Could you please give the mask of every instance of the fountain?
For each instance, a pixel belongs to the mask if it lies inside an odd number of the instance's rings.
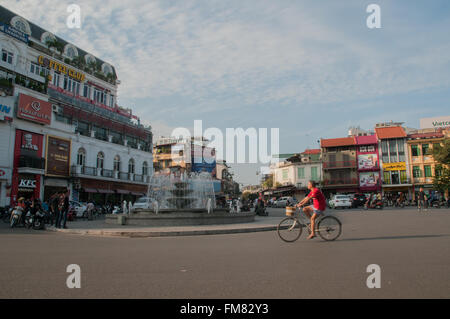
[[[131,225],[160,226],[173,226],[194,225],[217,224],[240,223],[254,221],[255,213],[236,213],[226,208],[217,208],[215,198],[214,187],[211,174],[203,172],[201,173],[182,174],[178,176],[172,174],[168,175],[158,174],[154,174],[151,178],[148,187],[147,195],[149,208],[145,209],[136,209],[133,213],[128,215],[126,219],[126,224]],[[108,215],[106,219],[106,223],[116,223],[116,216],[112,215]]]

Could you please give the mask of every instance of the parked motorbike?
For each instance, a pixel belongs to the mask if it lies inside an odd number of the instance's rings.
[[[383,202],[380,200],[376,200],[369,203],[367,201],[365,205],[364,204],[364,208],[365,210],[372,209],[383,209],[384,207]]]
[[[13,228],[18,225],[22,221],[23,213],[24,215],[23,208],[18,206],[14,208],[14,209],[12,212],[12,216],[10,220],[10,227]]]
[[[43,211],[39,210],[34,214],[33,214],[29,211],[26,213],[25,218],[25,227],[28,229],[32,228],[36,230],[40,230],[45,228],[45,215]]]
[[[11,210],[7,207],[3,207],[5,208],[1,208],[0,213],[0,219],[3,220],[4,223],[9,223],[10,221],[11,214]]]

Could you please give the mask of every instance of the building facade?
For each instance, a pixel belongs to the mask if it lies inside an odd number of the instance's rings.
[[[386,126],[375,128],[376,135],[379,142],[379,156],[382,173],[382,188],[383,194],[388,193],[395,193],[402,192],[411,195],[410,191],[412,186],[409,172],[408,153],[406,141],[407,134],[402,126]]]
[[[381,182],[380,167],[378,153],[378,141],[376,135],[368,135],[364,136],[356,136],[357,152],[358,177],[359,187],[359,192],[366,193],[372,192],[377,193],[381,191]]]
[[[92,198],[99,202],[106,201],[131,200],[146,193],[148,178],[153,169],[151,129],[140,124],[138,119],[131,110],[117,106],[117,90],[119,82],[114,67],[6,9],[0,6],[0,49],[2,53],[0,64],[0,90],[1,96],[0,132],[4,137],[0,143],[1,156],[0,175],[0,205],[10,205],[20,197],[47,199],[54,192],[70,188],[71,199],[86,200]]]
[[[412,182],[412,188],[411,190],[413,198],[415,199],[417,193],[421,187],[428,191],[433,189],[433,178],[438,175],[439,175],[438,164],[433,157],[433,148],[437,145],[442,145],[445,136],[442,129],[421,129],[414,133],[408,134],[407,138],[409,166],[409,171]]]
[[[323,190],[327,195],[339,193],[355,193],[359,191],[357,160],[357,145],[355,137],[344,137],[346,138],[323,139],[321,140],[323,173]]]

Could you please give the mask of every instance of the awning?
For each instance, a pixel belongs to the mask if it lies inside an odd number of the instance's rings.
[[[47,178],[45,178],[44,185],[44,186],[59,187],[66,187],[66,189],[69,185],[68,186],[68,181],[65,179]]]
[[[98,192],[97,189],[93,188],[84,188],[84,190],[83,188],[84,192],[91,193],[96,193]]]
[[[97,189],[99,193],[108,194],[114,194],[114,191],[105,189]]]
[[[118,189],[115,191],[119,194],[130,194],[130,191]]]
[[[145,196],[145,194],[140,192],[131,192],[131,195],[140,196]]]

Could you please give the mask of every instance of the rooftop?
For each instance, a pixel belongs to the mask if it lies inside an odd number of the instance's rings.
[[[365,136],[357,136],[356,139],[356,143],[359,145],[367,145],[376,144],[378,143],[377,138],[375,134],[371,135]]]
[[[405,138],[407,135],[403,127],[399,126],[395,126],[393,127],[376,127],[375,129],[377,138],[380,139]]]
[[[322,139],[321,142],[321,147],[326,147],[324,148],[330,147],[347,146],[356,145],[356,142],[354,137],[346,137],[344,138]]]

